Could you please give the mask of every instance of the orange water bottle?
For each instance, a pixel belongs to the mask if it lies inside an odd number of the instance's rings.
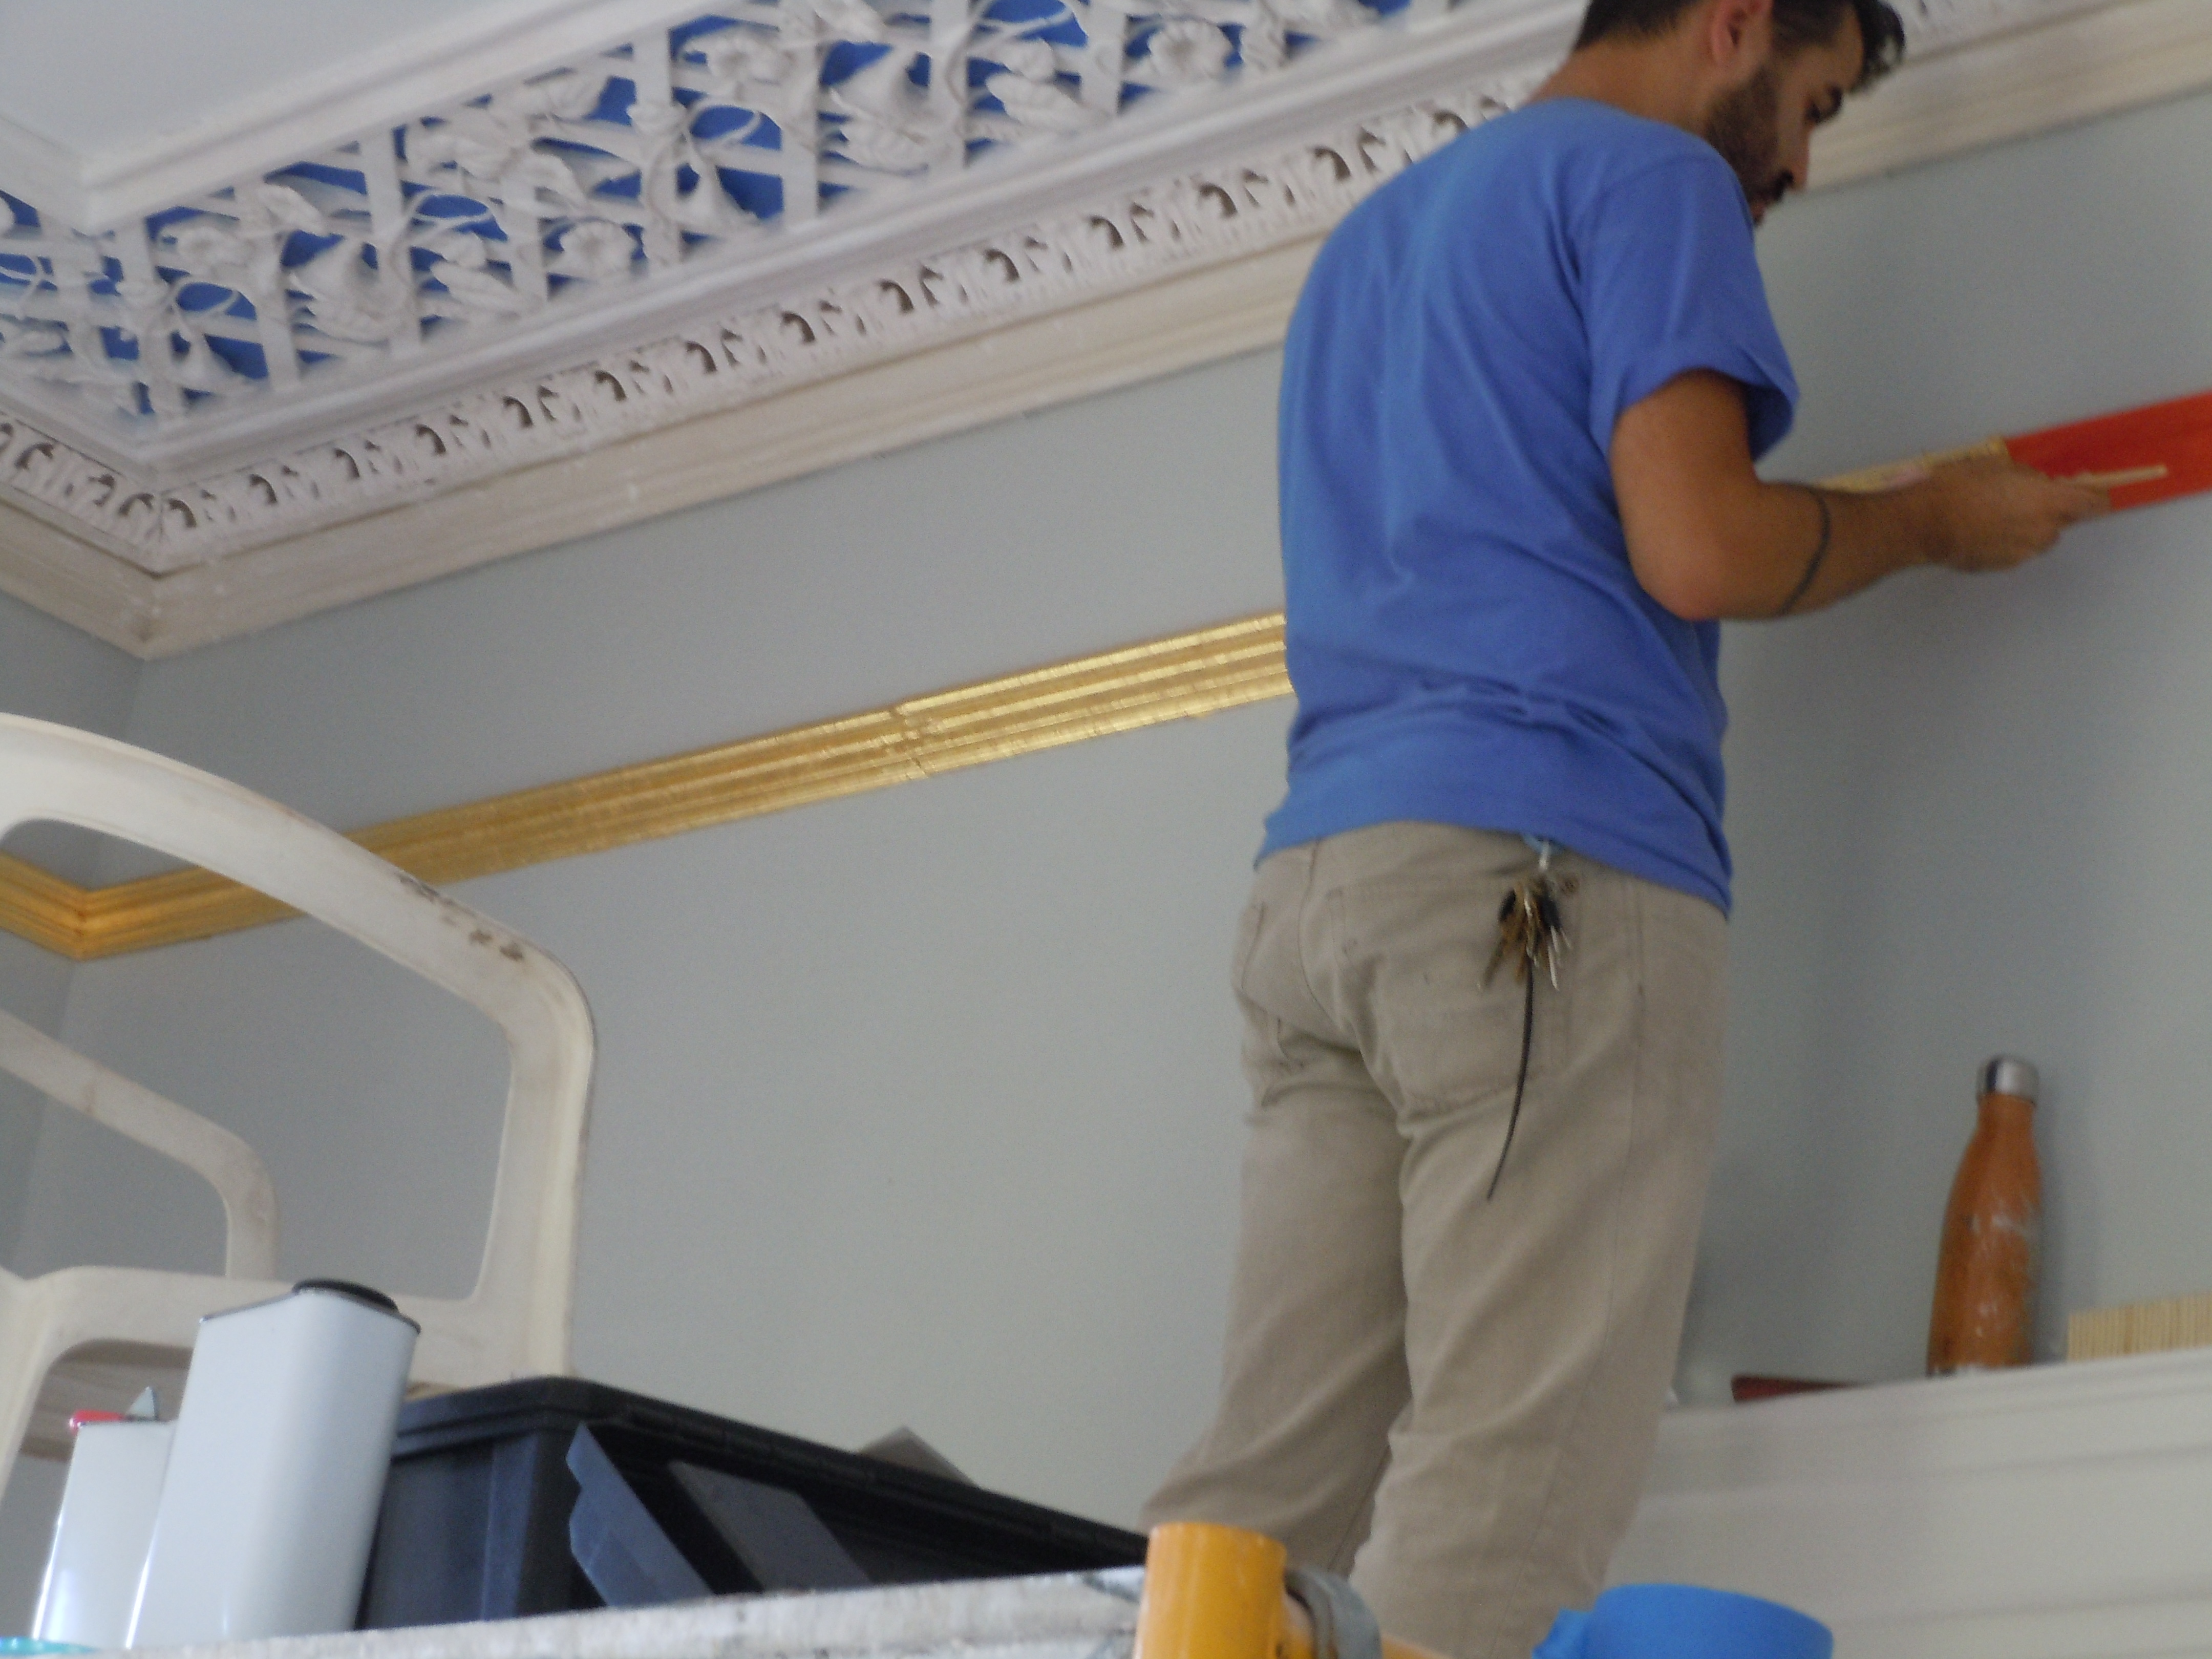
[[[2024,1060],[2001,1055],[1988,1061],[1981,1073],[1978,1124],[1960,1162],[1947,1207],[1931,1318],[1927,1364],[1930,1376],[2026,1364],[2032,1359],[2041,1223],[2041,1182],[2032,1127],[2039,1084],[2036,1067]]]

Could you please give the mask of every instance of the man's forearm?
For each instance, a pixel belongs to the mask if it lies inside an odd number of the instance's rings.
[[[1994,457],[1942,465],[1919,482],[1873,495],[1760,481],[1753,469],[1741,388],[1724,377],[1702,371],[1680,377],[1621,416],[1610,454],[1617,500],[1632,567],[1644,590],[1665,609],[1688,621],[1761,619],[1819,610],[1913,564],[1939,563],[1959,570],[1990,571],[2012,568],[2049,547],[2067,526],[2111,508],[2108,496],[2091,488],[2056,481]]]
[[[1836,603],[1905,568],[1940,562],[1945,555],[1939,519],[1924,484],[1872,495],[1825,489],[1813,485],[1762,485],[1762,494],[1784,498],[1769,507],[1769,518],[1780,520],[1772,561],[1781,567],[1781,580],[1765,580],[1753,585],[1765,592],[1747,592],[1740,620],[1802,615]]]
[[[1922,485],[1878,496],[1859,496],[1798,483],[1765,484],[1747,476],[1740,488],[1706,497],[1695,520],[1684,518],[1640,526],[1646,556],[1638,568],[1648,591],[1675,613],[1693,620],[1760,620],[1813,611],[1849,597],[1897,570],[1937,557]],[[1654,544],[1666,547],[1673,556],[1659,561],[1649,556]]]
[[[2049,546],[2066,525],[2110,507],[2100,492],[2052,482],[2006,463],[1991,461],[1944,467],[1919,483],[1879,493],[1863,494],[1798,483],[1755,484],[1733,500],[1715,529],[1726,550],[1706,566],[1698,610],[1710,620],[1762,620],[1809,613],[1851,596],[1897,571],[1923,564],[1972,571],[2006,569]]]
[[[1898,569],[1929,563],[1970,573],[2007,570],[2047,550],[2069,526],[2112,510],[2109,495],[2094,487],[2051,479],[2007,460],[1985,458],[1941,466],[1919,483],[1872,495],[1799,486],[1759,486],[1762,495],[1800,495],[1815,518],[1823,504],[1828,512],[1828,549],[1815,560],[1820,532],[1817,526],[1796,580],[1804,590],[1784,589],[1778,609],[1763,614],[1799,614],[1844,599]],[[1752,617],[1762,614],[1753,607],[1736,614]]]

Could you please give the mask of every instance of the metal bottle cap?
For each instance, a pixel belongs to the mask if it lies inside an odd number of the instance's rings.
[[[2013,1096],[2035,1103],[2039,1098],[2039,1077],[2035,1065],[2014,1056],[1998,1055],[1988,1060],[1980,1072],[1980,1093]]]

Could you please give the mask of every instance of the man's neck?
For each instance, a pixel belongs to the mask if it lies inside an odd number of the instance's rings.
[[[1534,99],[1573,98],[1604,103],[1633,114],[1695,132],[1698,131],[1703,104],[1693,76],[1688,74],[1669,40],[1620,45],[1602,42],[1574,52],[1534,94]]]

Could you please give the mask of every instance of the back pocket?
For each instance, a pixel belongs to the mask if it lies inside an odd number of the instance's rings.
[[[1499,938],[1498,915],[1511,883],[1494,879],[1464,882],[1385,880],[1345,886],[1334,895],[1344,990],[1370,1073],[1401,1111],[1414,1113],[1510,1106],[1520,1063],[1526,988],[1509,959],[1483,982]],[[1539,988],[1537,1042],[1531,1057],[1532,1082],[1542,1066],[1545,985]]]

